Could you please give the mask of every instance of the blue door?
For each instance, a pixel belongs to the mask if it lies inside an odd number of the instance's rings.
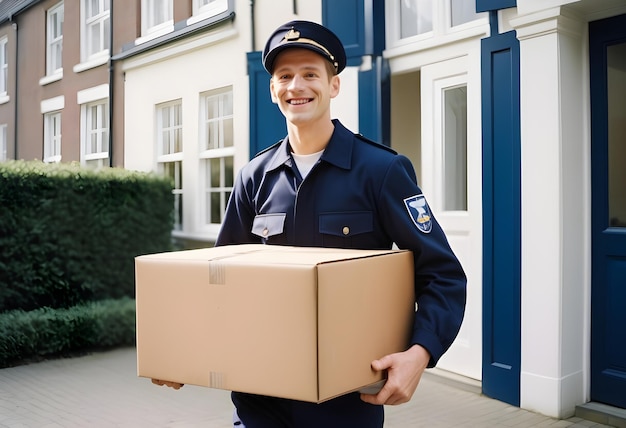
[[[591,113],[592,197],[592,246],[591,335],[591,400],[619,407],[626,408],[626,14],[589,23],[590,48]]]

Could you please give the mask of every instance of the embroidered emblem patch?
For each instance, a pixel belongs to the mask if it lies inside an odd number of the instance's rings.
[[[417,228],[424,233],[429,233],[432,229],[432,216],[428,205],[424,196],[421,194],[404,199],[404,202],[409,214]]]

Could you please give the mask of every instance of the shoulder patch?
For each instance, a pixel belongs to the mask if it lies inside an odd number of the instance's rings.
[[[383,149],[394,154],[398,154],[396,151],[391,148],[387,146],[377,142],[369,139],[361,134],[354,134],[356,138],[360,140],[376,147],[379,148]]]
[[[419,230],[424,233],[430,233],[432,229],[432,215],[429,207],[423,194],[420,194],[404,199],[404,203],[410,217],[417,228]]]
[[[255,154],[254,157],[255,158],[263,154],[276,148],[281,145],[284,140],[285,139],[282,139],[277,142],[262,150]]]

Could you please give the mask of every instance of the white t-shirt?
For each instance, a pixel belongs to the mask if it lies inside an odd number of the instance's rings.
[[[324,150],[311,154],[305,155],[299,155],[292,152],[293,157],[297,167],[303,179],[307,176],[313,167],[321,157]]]

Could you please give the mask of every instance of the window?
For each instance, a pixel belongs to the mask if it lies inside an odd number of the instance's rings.
[[[447,88],[443,90],[443,175],[443,208],[447,211],[467,211],[467,86],[458,86],[460,87]]]
[[[49,163],[61,161],[61,112],[57,111],[44,114],[44,154],[43,161]]]
[[[626,114],[626,100],[624,96],[626,92],[626,43],[618,43],[606,47],[607,81],[607,106],[606,117],[608,153],[608,169],[606,173],[606,178],[608,182],[608,202],[609,224],[612,227],[626,228],[626,128],[624,121]]]
[[[432,31],[433,27],[433,7],[432,0],[401,0],[400,12],[401,22],[401,38],[406,38]]]
[[[142,10],[141,14],[142,18],[142,35],[145,36],[153,34],[156,36],[164,33],[173,29],[173,0],[142,0]]]
[[[386,25],[387,51],[396,46],[428,40],[428,46],[432,47],[433,41],[436,43],[447,44],[451,42],[450,36],[454,34],[456,38],[474,37],[478,34],[483,34],[488,25],[486,13],[475,13],[475,0],[395,0],[393,1],[385,1],[386,13]]]
[[[451,26],[453,27],[461,25],[465,23],[473,21],[479,18],[485,14],[480,14],[475,11],[476,7],[475,0],[450,0],[451,16]]]
[[[95,56],[108,55],[110,38],[110,0],[83,0],[82,16],[83,28],[81,41],[82,47],[82,62],[87,61],[91,59]]]
[[[1,126],[0,124],[0,161],[4,161],[7,160],[8,156],[8,150],[7,145],[8,147],[7,136],[7,126],[6,124],[2,124]]]
[[[82,106],[83,126],[83,130],[82,134],[83,138],[82,150],[83,154],[82,164],[96,168],[104,167],[109,165],[108,159],[109,129],[108,100],[100,100],[88,103]]]
[[[200,146],[201,150],[200,154],[201,168],[205,177],[201,180],[203,186],[203,223],[208,226],[217,226],[222,222],[224,212],[233,187],[234,175],[233,157],[234,153],[233,95],[231,88],[203,93],[201,109],[200,134],[201,139]]]
[[[183,158],[182,111],[182,102],[179,100],[158,105],[156,109],[157,141],[157,160],[159,172],[170,178],[174,186],[173,190],[175,207],[174,214],[174,230],[182,231],[183,225],[183,166],[182,162]]]
[[[47,75],[52,75],[62,72],[62,56],[63,34],[64,12],[64,6],[62,2],[47,11],[47,45],[46,68]]]
[[[5,37],[0,39],[0,96],[6,96],[8,88],[8,69],[7,46],[7,38]]]
[[[207,18],[211,16],[214,16],[227,10],[228,8],[228,0],[193,0],[193,13],[194,17],[198,17],[198,20]]]

